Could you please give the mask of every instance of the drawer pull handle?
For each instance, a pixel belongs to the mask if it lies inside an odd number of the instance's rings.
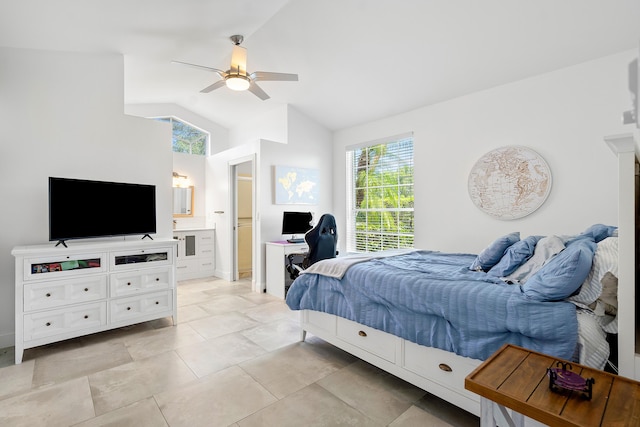
[[[157,278],[154,280],[158,281],[161,279]]]
[[[448,372],[452,372],[452,368],[449,365],[442,363],[440,365],[439,363],[439,368],[443,371]]]
[[[84,288],[84,291],[87,292],[88,292],[89,288]]]
[[[360,330],[358,333],[359,336],[363,337],[367,337],[367,333],[364,331]]]
[[[130,286],[131,284],[131,282],[127,282],[127,286]]]
[[[47,297],[51,297],[51,293],[47,293],[46,296]]]
[[[88,315],[84,315],[84,319],[88,319],[90,317]]]
[[[126,311],[127,309],[127,311],[131,310],[131,307],[127,307]]]
[[[51,322],[46,322],[46,326],[50,326],[51,324]]]
[[[159,305],[159,301],[156,301],[155,304],[158,305]]]

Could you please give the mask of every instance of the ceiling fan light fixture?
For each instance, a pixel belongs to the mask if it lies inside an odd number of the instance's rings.
[[[248,90],[263,101],[270,98],[268,94],[264,92],[256,82],[261,81],[298,81],[298,75],[294,74],[258,71],[251,73],[247,72],[247,52],[245,48],[239,45],[243,42],[243,35],[234,35],[229,38],[234,43],[230,67],[227,71],[205,66],[177,61],[172,62],[214,72],[221,78],[200,91],[202,93],[208,93],[221,87],[226,86],[230,89],[236,91],[243,91]]]
[[[229,75],[225,80],[226,85],[229,89],[237,91],[241,91],[246,90],[250,87],[250,81],[248,77],[239,74],[237,75]]]

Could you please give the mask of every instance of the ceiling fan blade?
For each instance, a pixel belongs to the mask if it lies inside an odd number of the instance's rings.
[[[214,68],[199,65],[177,61],[172,61],[173,64],[176,64],[188,66],[194,68],[213,72],[217,74],[222,78],[224,78],[225,77],[227,73],[225,71]]]
[[[298,75],[296,74],[283,73],[269,72],[257,71],[251,74],[251,78],[256,81],[298,81]]]
[[[225,80],[220,80],[201,90],[200,92],[203,93],[208,93],[212,91],[225,85]]]
[[[270,96],[259,87],[256,83],[252,81],[248,89],[249,91],[258,97],[262,100],[265,100],[270,98]]]

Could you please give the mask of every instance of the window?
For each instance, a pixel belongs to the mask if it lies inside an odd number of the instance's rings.
[[[347,148],[347,182],[349,187],[347,193],[347,252],[372,252],[389,249],[414,247],[414,220],[413,137],[411,133]]]
[[[173,117],[158,118],[157,120],[171,123],[173,131],[172,138],[172,143],[173,151],[183,153],[206,156],[208,150],[209,134],[206,132]]]

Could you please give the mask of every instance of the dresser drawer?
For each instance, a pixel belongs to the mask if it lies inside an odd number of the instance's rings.
[[[169,268],[159,268],[155,269],[147,269],[139,271],[117,273],[110,275],[110,297],[124,296],[139,293],[145,291],[165,289],[170,288],[171,278],[171,273]]]
[[[70,332],[99,327],[106,325],[107,321],[106,309],[107,307],[107,302],[98,302],[60,309],[34,313],[24,315],[24,340],[26,341],[53,336]]]
[[[202,246],[200,249],[199,253],[199,257],[203,259],[208,259],[213,260],[214,258],[214,247],[213,245],[209,245],[207,246]]]
[[[199,261],[199,271],[211,271],[215,270],[215,265],[213,259],[202,259],[200,260]]]
[[[24,310],[25,312],[36,310],[47,309],[84,302],[94,301],[107,298],[107,275],[99,275],[90,277],[72,278],[41,283],[28,283],[23,286],[23,297]]]
[[[406,369],[426,378],[445,386],[455,386],[455,389],[464,390],[464,383],[465,377],[473,371],[481,362],[481,361],[456,355],[436,348],[422,346],[405,340],[404,357],[404,362],[403,364]]]
[[[181,259],[176,262],[176,270],[177,274],[181,274],[187,272],[193,272],[198,270],[199,266],[199,259]]]
[[[173,307],[173,295],[171,291],[166,291],[162,292],[156,292],[135,297],[121,298],[110,301],[110,321],[113,323],[134,319],[138,317],[142,318],[149,314],[167,311],[171,311]]]
[[[211,230],[207,230],[209,231],[201,231],[197,233],[198,243],[199,247],[200,246],[210,245],[213,246],[215,242],[215,231]]]
[[[165,248],[155,248],[142,250],[138,250],[115,252],[110,254],[110,265],[112,271],[117,271],[132,270],[150,267],[173,264],[174,258],[174,252],[172,247]]]
[[[42,281],[66,277],[70,277],[92,273],[99,273],[107,271],[107,255],[104,253],[97,253],[77,254],[64,254],[24,259],[24,281],[38,280]]]
[[[368,327],[346,319],[337,317],[337,336],[342,339],[366,351],[384,359],[390,362],[395,363],[396,346],[398,343],[399,338],[376,329]]]

